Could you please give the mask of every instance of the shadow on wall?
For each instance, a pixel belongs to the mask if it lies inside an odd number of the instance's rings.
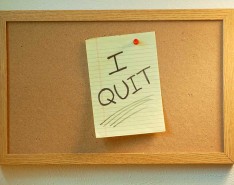
[[[55,185],[65,185],[63,184],[72,185],[93,185],[91,184],[100,185],[148,185],[160,184],[167,185],[191,185],[230,185],[234,184],[234,168],[230,165],[157,165],[123,165],[125,166],[117,165],[73,165],[67,166],[51,165],[41,166],[23,165],[21,166],[1,166],[0,181],[0,185]]]

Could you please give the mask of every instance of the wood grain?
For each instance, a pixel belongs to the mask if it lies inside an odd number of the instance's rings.
[[[225,154],[221,153],[184,153],[152,154],[125,154],[121,153],[99,154],[93,153],[95,154],[38,154],[34,155],[24,154],[19,155],[17,154],[9,154],[2,162],[2,164],[10,164],[14,165],[25,164],[232,164],[232,162]]]
[[[0,162],[2,158],[2,157],[7,154],[7,109],[7,58],[6,39],[6,22],[1,19],[0,20]]]
[[[227,9],[219,10],[213,10],[207,9],[209,10],[100,10],[89,10],[69,11],[71,10],[63,11],[42,11],[38,10],[34,11],[1,11],[0,16],[3,17],[7,21],[119,21],[150,20],[221,20],[229,14],[232,10]]]
[[[224,68],[223,70],[224,86],[223,84],[224,92],[224,129],[225,127],[224,134],[224,138],[225,146],[224,150],[227,156],[233,161],[234,161],[234,85],[233,87],[234,81],[234,51],[233,53],[234,47],[234,12],[232,12],[229,16],[225,18],[224,23],[224,52],[223,50],[224,56],[224,60],[223,64]]]

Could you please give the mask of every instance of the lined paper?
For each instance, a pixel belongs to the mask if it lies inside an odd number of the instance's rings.
[[[95,38],[86,40],[86,45],[89,73],[91,94],[96,138],[130,135],[152,133],[165,131],[165,128],[163,112],[157,56],[155,32],[142,33]],[[137,38],[140,44],[134,45],[133,40]]]

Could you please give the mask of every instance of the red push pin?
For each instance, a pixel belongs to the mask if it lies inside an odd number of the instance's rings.
[[[133,41],[134,45],[138,45],[139,44],[139,40],[138,39],[134,39]]]

